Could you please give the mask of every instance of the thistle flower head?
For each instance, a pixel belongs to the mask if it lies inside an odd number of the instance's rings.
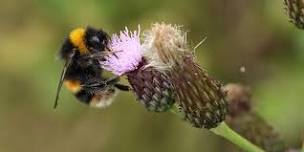
[[[105,59],[105,61],[100,61],[100,62],[104,69],[108,70],[117,75],[126,75],[131,86],[133,91],[137,97],[137,100],[144,104],[145,108],[150,111],[159,112],[167,111],[173,105],[174,101],[170,83],[166,81],[166,75],[158,71],[151,67],[146,67],[147,62],[143,56],[143,53],[139,37],[139,31],[129,32],[127,28],[126,30],[117,35],[113,35],[109,45],[110,48],[113,52],[113,54],[109,54]]]
[[[115,34],[112,37],[109,43],[109,47],[113,52],[114,53],[108,55],[105,59],[105,61],[100,61],[100,63],[104,69],[110,71],[116,75],[122,75],[128,72],[135,70],[138,66],[142,59],[142,53],[139,36],[140,30],[132,32],[130,32],[126,27],[125,31],[121,31],[119,35]]]
[[[144,56],[147,60],[149,64],[146,66],[152,66],[161,69],[165,68],[165,69],[173,65],[174,64],[174,60],[178,60],[182,58],[182,57],[185,52],[189,52],[187,48],[187,37],[186,32],[183,32],[180,28],[180,26],[162,23],[161,24],[157,23],[152,26],[152,28],[144,33],[144,41],[142,45],[142,47],[144,52]]]

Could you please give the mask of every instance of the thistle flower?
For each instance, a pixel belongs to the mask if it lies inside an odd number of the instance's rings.
[[[290,22],[291,22],[297,27],[301,29],[304,29],[304,4],[303,0],[284,0],[284,2],[285,8],[289,17]]]
[[[231,83],[224,86],[224,90],[228,93],[226,98],[229,106],[229,112],[227,115],[226,121],[228,125],[250,141],[266,150],[268,152],[284,152],[285,148],[284,143],[279,134],[275,131],[273,127],[267,123],[267,122],[251,109],[251,93],[248,87],[238,84]],[[235,151],[234,149],[230,151]]]
[[[172,106],[174,102],[172,88],[171,84],[167,81],[164,81],[168,78],[165,74],[158,71],[151,67],[146,67],[146,62],[144,58],[139,36],[139,31],[130,32],[126,29],[118,35],[113,35],[110,42],[109,46],[113,53],[108,55],[105,60],[100,62],[103,67],[104,68],[119,76],[126,75],[139,101],[144,104],[147,110],[157,112],[161,112],[166,111]]]
[[[139,65],[142,60],[142,54],[139,36],[140,31],[129,32],[129,31],[126,27],[125,31],[119,33],[121,34],[118,35],[114,34],[111,39],[109,44],[109,48],[113,51],[112,54],[108,55],[105,60],[100,62],[104,69],[105,69],[112,72],[116,75],[120,76],[126,73],[137,69]]]
[[[176,94],[176,102],[181,107],[181,111],[184,113],[186,120],[190,121],[195,127],[208,129],[216,127],[221,122],[225,119],[225,115],[227,111],[227,106],[224,98],[225,94],[222,90],[220,83],[208,76],[207,72],[198,65],[194,59],[193,52],[188,48],[186,34],[179,28],[181,27],[169,25],[163,23],[161,24],[154,24],[151,29],[145,33],[144,41],[143,45],[144,55],[150,67],[154,67],[160,71],[166,69],[167,74]]]

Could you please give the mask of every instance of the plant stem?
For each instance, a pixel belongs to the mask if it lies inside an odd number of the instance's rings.
[[[221,136],[230,141],[244,150],[248,152],[263,152],[265,151],[250,142],[241,136],[233,130],[224,122],[223,122],[216,127],[217,128],[210,129],[212,132],[220,136]]]
[[[184,118],[184,113],[181,112],[176,104],[175,104],[168,110],[171,112],[181,118]]]
[[[248,152],[265,152],[265,151],[253,144],[241,136],[233,130],[224,122],[223,122],[216,127],[217,128],[210,129],[210,131],[228,140],[238,146],[244,150]],[[174,106],[169,110],[173,113],[182,118],[184,118],[184,114],[175,106]],[[304,152],[303,149],[302,152]]]
[[[303,141],[301,152],[304,152],[304,143]]]

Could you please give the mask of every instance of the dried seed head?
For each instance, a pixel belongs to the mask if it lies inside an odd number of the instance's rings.
[[[200,68],[198,64],[194,62],[192,58],[186,56],[182,63],[175,67],[170,74],[172,83],[176,92],[177,97],[176,102],[180,104],[182,110],[188,120],[196,127],[201,128],[205,128],[210,129],[216,127],[219,123],[223,121],[227,112],[227,104],[225,100],[225,94],[220,83],[209,76],[206,71]]]
[[[301,29],[304,29],[304,1],[302,0],[284,0],[284,2],[285,8],[289,17],[290,21],[291,22],[297,27]]]
[[[147,67],[148,66],[152,66],[161,70],[170,68],[174,63],[175,60],[178,60],[182,58],[185,51],[188,51],[187,46],[187,39],[186,32],[183,32],[180,28],[180,26],[168,24],[161,23],[161,24],[157,23],[152,26],[151,30],[145,31],[144,34],[144,41],[142,45],[143,51],[144,51],[144,55],[148,63]]]
[[[179,26],[174,25],[174,26],[162,23],[163,24],[154,24],[151,30],[146,32],[143,48],[145,51],[144,55],[149,65],[161,70],[159,67],[163,67],[167,68],[165,72],[168,76],[168,80],[173,86],[176,97],[176,101],[185,115],[185,118],[189,121],[196,127],[209,129],[215,127],[225,119],[225,115],[227,111],[227,105],[224,98],[225,94],[222,89],[221,85],[218,81],[214,80],[207,75],[206,71],[202,70],[198,64],[194,60],[193,52],[188,48],[187,44],[186,33],[181,30]]]

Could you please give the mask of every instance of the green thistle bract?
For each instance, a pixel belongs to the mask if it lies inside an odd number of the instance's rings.
[[[142,67],[138,69],[127,73],[128,79],[133,89],[137,96],[139,101],[144,104],[144,105],[148,111],[161,112],[166,111],[171,108],[174,102],[174,99],[172,90],[172,86],[167,80],[166,82],[167,76],[163,73],[162,73],[151,67]],[[143,60],[142,65],[145,65],[145,62]]]

